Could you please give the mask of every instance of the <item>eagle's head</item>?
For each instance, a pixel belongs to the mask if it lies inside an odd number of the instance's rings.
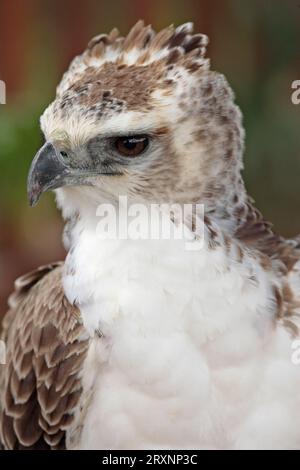
[[[233,93],[223,76],[210,70],[208,59],[204,57],[207,37],[201,34],[192,34],[193,26],[189,22],[177,28],[169,27],[156,34],[151,27],[139,21],[124,39],[115,29],[108,35],[100,35],[92,40],[83,54],[75,58],[58,87],[56,99],[45,111],[41,118],[41,125],[46,142],[33,161],[29,175],[28,188],[31,204],[36,203],[41,193],[49,189],[57,189],[59,204],[75,208],[76,204],[98,204],[104,200],[115,200],[120,195],[126,195],[132,200],[175,203],[203,202],[208,210],[223,213],[238,202],[243,184],[240,175],[242,164],[243,134],[240,111],[234,103]]]

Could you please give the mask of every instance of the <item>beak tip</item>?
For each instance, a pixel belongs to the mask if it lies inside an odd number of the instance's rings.
[[[29,172],[27,182],[27,188],[28,200],[31,207],[34,207],[38,202],[41,196],[44,192],[57,186],[57,178],[64,175],[65,168],[58,158],[54,146],[47,141],[44,146],[39,150],[32,162]]]
[[[40,193],[30,193],[28,196],[29,205],[32,207],[36,206],[38,202],[40,197]]]
[[[38,201],[33,198],[29,198],[29,203],[30,207],[34,207],[37,203],[37,202]]]
[[[34,207],[37,203],[39,199],[41,194],[41,190],[40,187],[35,184],[30,184],[29,182],[28,187],[28,197],[29,205],[32,207]]]

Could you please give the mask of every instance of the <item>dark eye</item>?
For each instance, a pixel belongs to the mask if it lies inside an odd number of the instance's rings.
[[[68,155],[66,151],[60,151],[60,154],[63,159],[68,159]]]
[[[134,157],[139,155],[148,147],[149,143],[149,138],[144,135],[135,136],[119,137],[114,142],[115,147],[119,153],[123,156],[130,157]]]

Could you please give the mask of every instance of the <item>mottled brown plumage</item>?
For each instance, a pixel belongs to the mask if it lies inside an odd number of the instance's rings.
[[[73,412],[79,400],[81,392],[81,384],[79,376],[88,347],[88,340],[81,323],[79,311],[67,302],[61,285],[61,263],[42,267],[16,280],[15,292],[10,298],[10,309],[5,318],[3,336],[7,349],[7,363],[0,368],[1,397],[0,426],[1,441],[6,449],[52,449],[63,448],[65,444],[65,431],[73,421]]]
[[[241,216],[241,222],[236,230],[235,235],[241,242],[255,250],[261,254],[262,265],[271,267],[270,260],[278,261],[277,267],[285,275],[292,270],[295,264],[300,258],[300,242],[299,237],[294,239],[286,239],[273,231],[273,227],[271,223],[266,221],[260,211],[254,206],[254,202],[252,198],[248,198],[247,203],[241,206],[241,214],[237,213],[237,217]]]

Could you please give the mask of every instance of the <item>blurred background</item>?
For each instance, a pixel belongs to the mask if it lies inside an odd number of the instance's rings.
[[[208,53],[212,61],[212,68],[225,73],[235,92],[237,101],[243,111],[246,130],[245,178],[250,194],[256,199],[257,205],[274,224],[276,230],[289,237],[300,231],[300,107],[291,103],[291,83],[300,77],[300,1],[294,0],[119,0],[0,0],[0,79],[7,83],[6,105],[0,105],[0,317],[5,311],[7,297],[17,276],[38,265],[64,258],[64,253],[61,241],[62,222],[54,204],[53,194],[44,195],[39,205],[33,209],[28,207],[26,195],[26,177],[30,162],[42,141],[39,125],[39,115],[54,96],[56,86],[71,59],[83,50],[91,37],[117,26],[123,34],[141,17],[156,29],[193,20],[197,31],[207,33],[210,38]]]

